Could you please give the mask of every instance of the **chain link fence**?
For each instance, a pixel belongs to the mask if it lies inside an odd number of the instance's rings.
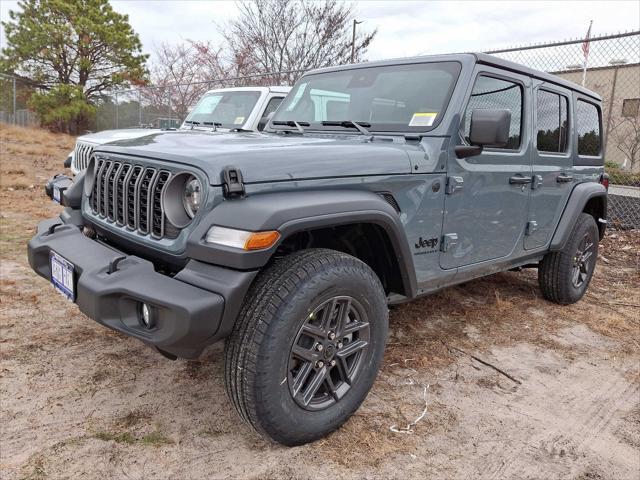
[[[34,89],[31,83],[21,78],[9,75],[0,74],[0,122],[22,126],[38,126],[37,116],[27,108],[27,102]]]
[[[603,116],[602,120],[605,142],[605,168],[610,178],[608,214],[613,226],[619,228],[640,228],[640,31],[591,38],[587,45],[582,39],[488,51],[493,55],[539,70],[548,72],[597,92],[603,98]],[[588,53],[585,70],[585,49]]]

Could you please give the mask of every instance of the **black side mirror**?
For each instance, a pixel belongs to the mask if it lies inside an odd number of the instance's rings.
[[[70,168],[72,163],[72,157],[70,154],[65,160],[63,164],[64,168]]]
[[[508,142],[511,117],[511,112],[506,109],[474,109],[471,116],[470,137],[470,143],[473,145],[485,146],[502,147],[506,146]]]
[[[508,142],[511,118],[511,112],[506,109],[476,109],[472,111],[469,139],[471,146],[457,146],[455,150],[458,158],[464,158],[480,154],[484,146],[498,147],[502,147],[506,146]]]

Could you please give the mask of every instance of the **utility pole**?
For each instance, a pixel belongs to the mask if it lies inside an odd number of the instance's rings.
[[[356,31],[356,25],[363,23],[362,21],[358,21],[354,19],[353,22],[352,40],[351,59],[351,63],[355,63],[355,51]]]

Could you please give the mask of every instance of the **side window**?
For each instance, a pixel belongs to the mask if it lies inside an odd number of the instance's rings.
[[[275,112],[275,111],[283,100],[285,98],[283,97],[274,97],[269,100],[269,101],[262,115],[262,117],[267,117],[270,113]]]
[[[504,80],[486,76],[478,76],[475,83],[465,114],[464,133],[464,137],[467,142],[469,141],[471,114],[474,109],[507,109],[511,111],[511,119],[509,140],[504,149],[518,149],[520,145],[522,125],[522,112],[523,94],[521,86],[516,83]]]
[[[578,99],[576,107],[576,127],[578,138],[578,154],[584,156],[599,156],[601,149],[600,114],[598,107],[592,104]]]
[[[567,151],[568,107],[568,101],[566,97],[558,94],[543,90],[537,91],[537,150],[541,152],[560,153]]]

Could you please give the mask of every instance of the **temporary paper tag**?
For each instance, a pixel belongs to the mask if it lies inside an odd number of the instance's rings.
[[[413,127],[418,127],[423,126],[428,127],[432,126],[436,118],[437,113],[431,112],[427,112],[425,113],[414,113],[409,125]]]

